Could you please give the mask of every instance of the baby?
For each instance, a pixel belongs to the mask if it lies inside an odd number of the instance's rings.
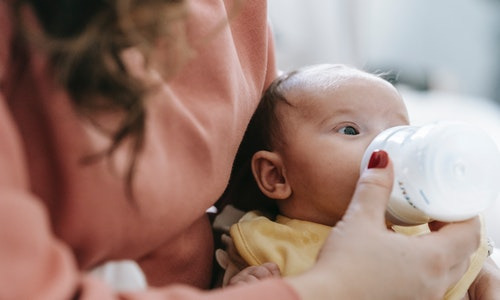
[[[401,96],[392,84],[375,75],[343,65],[315,65],[284,74],[274,81],[264,95],[251,121],[239,150],[229,188],[238,208],[248,211],[230,230],[232,240],[240,256],[251,266],[265,266],[270,273],[285,276],[297,274],[306,270],[312,266],[330,230],[343,216],[352,197],[360,172],[360,164],[364,151],[377,134],[390,127],[410,124],[406,107]],[[460,282],[447,292],[446,299],[458,299],[464,296],[480,269],[486,257],[486,246],[481,246],[473,258],[469,269]],[[429,228],[425,226],[400,229],[407,234],[421,234]],[[244,275],[259,278],[259,274],[250,274],[243,271],[232,282],[245,281]],[[377,159],[387,159],[384,153],[375,153]],[[279,271],[273,269],[267,262],[273,262],[278,266]]]

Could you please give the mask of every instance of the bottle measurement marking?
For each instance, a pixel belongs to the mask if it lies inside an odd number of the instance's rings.
[[[419,192],[428,206],[429,204],[430,206],[430,202],[423,191],[419,189]]]
[[[406,190],[405,186],[404,188],[404,183],[402,181],[398,181],[398,185],[401,191],[403,196],[408,203],[409,204],[413,207],[413,208],[418,209],[418,208],[412,201]]]

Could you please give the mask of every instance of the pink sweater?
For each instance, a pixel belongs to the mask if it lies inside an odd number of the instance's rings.
[[[192,287],[207,288],[210,282],[213,254],[212,231],[205,212],[220,196],[228,180],[232,161],[247,124],[264,88],[276,74],[270,33],[267,26],[265,1],[245,1],[245,6],[230,24],[197,50],[198,54],[173,81],[167,83],[148,99],[148,120],[146,126],[146,145],[140,158],[134,184],[136,207],[131,206],[125,195],[124,181],[105,160],[84,167],[78,162],[84,156],[106,148],[108,140],[84,120],[78,117],[65,92],[52,81],[43,55],[31,49],[12,49],[13,36],[10,1],[0,1],[0,299],[69,299],[77,293],[84,299],[105,299],[118,298],[107,287],[84,274],[86,270],[111,259],[133,259],[140,263],[152,285],[166,287],[151,291],[119,296],[125,299],[297,299],[296,294],[281,280],[267,280],[257,284],[206,293]],[[189,19],[188,38],[194,42],[203,40],[226,16],[225,2],[197,0],[190,2],[193,17]],[[123,170],[125,149],[119,149],[113,161],[118,170]],[[19,55],[25,51],[29,60]]]

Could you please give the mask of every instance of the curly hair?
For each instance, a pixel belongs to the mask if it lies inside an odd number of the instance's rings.
[[[66,89],[77,112],[89,120],[99,129],[109,135],[111,142],[110,148],[83,158],[82,163],[87,164],[112,155],[118,147],[126,141],[131,143],[131,153],[126,176],[128,197],[132,197],[132,182],[137,156],[143,145],[146,113],[144,99],[147,90],[140,80],[129,74],[120,56],[124,50],[133,46],[143,54],[147,63],[155,43],[160,37],[175,44],[175,37],[171,36],[171,24],[186,17],[186,6],[184,0],[17,0],[15,8],[18,32],[18,43],[31,43],[46,53],[52,68],[55,79]],[[103,128],[93,116],[101,112],[106,113],[120,113],[121,118],[119,125],[111,130]],[[26,4],[31,6],[41,26],[42,31],[33,33],[23,19],[22,9]]]

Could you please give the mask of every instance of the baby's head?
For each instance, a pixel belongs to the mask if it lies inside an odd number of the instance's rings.
[[[334,225],[343,215],[351,199],[358,178],[361,159],[366,148],[377,134],[390,127],[408,124],[408,117],[405,105],[399,93],[390,83],[379,77],[344,65],[315,65],[282,75],[273,82],[264,95],[251,121],[238,155],[235,168],[246,164],[248,173],[251,169],[257,188],[268,201],[263,203],[274,203],[279,213],[291,218],[311,221],[327,225]],[[246,199],[245,202],[255,202],[253,208],[258,208],[259,199]]]

